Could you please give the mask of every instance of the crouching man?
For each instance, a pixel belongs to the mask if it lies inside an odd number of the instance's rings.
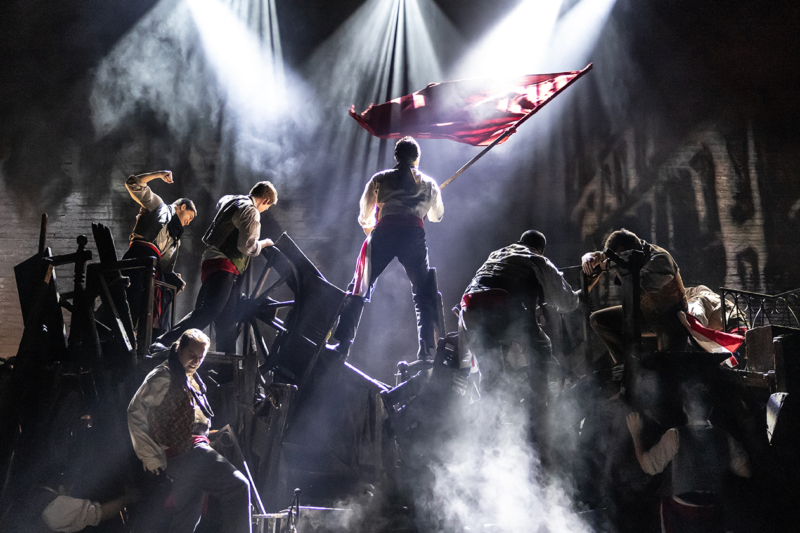
[[[170,533],[193,532],[199,522],[205,494],[218,498],[220,502],[222,530],[231,533],[251,532],[250,496],[248,479],[222,456],[210,447],[208,435],[213,414],[205,395],[206,388],[196,372],[205,358],[210,342],[204,333],[196,329],[188,329],[170,349],[168,360],[156,367],[145,379],[128,407],[128,425],[135,451],[146,470],[158,474],[163,470],[172,481],[172,491],[175,503],[175,513],[169,528]]]
[[[689,334],[678,318],[678,311],[687,312],[687,300],[678,265],[667,250],[648,243],[626,229],[621,229],[611,233],[604,247],[627,261],[633,251],[649,251],[649,258],[640,271],[640,313],[638,318],[643,332],[653,332],[658,337],[658,350],[675,351],[685,351]],[[624,315],[622,306],[618,305],[594,312],[590,318],[592,328],[602,339],[615,363],[625,362],[626,345],[629,341],[624,330]],[[615,275],[620,276],[617,266],[611,267],[604,252],[596,251],[585,254],[582,258],[582,265],[585,275],[593,277],[590,288],[596,284],[601,273],[610,269]],[[597,266],[601,267],[600,273],[594,272]]]
[[[562,274],[544,254],[546,239],[542,233],[530,229],[522,235],[519,241],[491,253],[466,289],[462,298],[459,317],[459,349],[463,365],[473,354],[481,368],[483,390],[489,394],[508,393],[509,382],[505,380],[507,355],[515,342],[530,358],[527,381],[533,401],[529,403],[530,439],[538,445],[544,462],[549,453],[548,419],[546,406],[548,387],[548,363],[553,356],[551,341],[535,319],[537,305],[548,305],[561,314],[571,312],[579,306],[579,296],[564,279]]]
[[[538,231],[529,230],[522,235],[519,241],[493,252],[479,269],[462,297],[459,321],[459,339],[478,359],[483,374],[491,388],[505,369],[505,352],[515,342],[531,355],[532,381],[535,394],[543,394],[547,387],[546,363],[552,358],[551,341],[538,324],[535,314],[537,305],[548,305],[561,313],[572,312],[579,304],[578,292],[573,290],[553,263],[543,255],[546,244],[546,237]]]

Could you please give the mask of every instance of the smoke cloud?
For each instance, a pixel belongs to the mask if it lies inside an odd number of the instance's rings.
[[[486,530],[501,532],[591,532],[574,511],[565,486],[556,479],[548,478],[543,472],[538,452],[527,442],[527,410],[524,404],[504,394],[481,400],[480,415],[441,448],[440,463],[432,468],[434,482],[431,501],[425,503],[431,513],[440,513],[437,531]]]

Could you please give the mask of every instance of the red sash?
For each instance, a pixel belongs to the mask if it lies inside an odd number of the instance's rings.
[[[201,283],[204,283],[206,278],[212,274],[221,271],[232,273],[238,276],[240,273],[236,266],[227,258],[218,258],[216,259],[210,259],[203,262],[201,268]]]
[[[507,291],[500,289],[490,289],[488,290],[466,294],[462,297],[461,304],[462,309],[494,307],[507,306],[510,296]]]

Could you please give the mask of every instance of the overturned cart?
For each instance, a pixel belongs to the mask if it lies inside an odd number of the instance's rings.
[[[304,501],[311,504],[328,505],[357,491],[361,484],[373,482],[380,477],[388,451],[383,438],[383,407],[378,395],[389,387],[339,359],[336,353],[326,347],[326,341],[338,318],[346,293],[328,282],[288,235],[283,234],[269,251],[262,271],[245,282],[245,294],[237,307],[237,319],[243,334],[243,355],[211,354],[210,363],[232,365],[240,378],[233,380],[238,406],[231,414],[266,510],[273,511],[285,508],[291,500],[294,487],[301,487]],[[213,371],[213,364],[205,371]]]
[[[201,370],[216,412],[215,427],[230,425],[237,451],[229,456],[238,467],[249,471],[260,498],[252,499],[263,515],[280,511],[292,502],[295,487],[302,490],[303,505],[329,506],[381,477],[389,447],[384,445],[383,430],[384,410],[378,394],[389,387],[367,376],[326,349],[326,340],[337,322],[345,292],[328,282],[286,233],[265,253],[266,265],[241,278],[236,316],[242,341],[238,353],[210,352]],[[67,464],[98,499],[117,494],[141,472],[130,445],[125,416],[126,405],[146,374],[165,357],[149,354],[152,304],[142,305],[136,329],[125,297],[126,273],[134,268],[153,272],[154,260],[118,260],[109,230],[101,226],[94,226],[95,256],[86,237],[77,238],[77,252],[56,256],[45,246],[44,225],[39,251],[15,270],[26,328],[12,372],[0,368],[10,385],[4,389],[1,421],[5,436],[0,443],[0,465],[4,481],[1,506],[6,509],[46,468],[55,464]],[[57,279],[56,269],[72,269],[72,279]],[[151,298],[156,283],[145,284]],[[101,303],[105,313],[94,312]]]

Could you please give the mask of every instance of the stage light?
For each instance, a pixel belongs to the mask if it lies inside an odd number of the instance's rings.
[[[581,0],[569,8],[564,7],[561,0],[524,0],[487,35],[476,48],[469,53],[454,71],[453,77],[465,78],[472,77],[511,77],[525,74],[576,70],[584,67],[591,59],[591,52],[616,0]]]
[[[228,106],[248,120],[275,120],[287,106],[282,59],[279,46],[280,41],[274,8],[274,0],[258,0],[254,2],[236,2],[229,6],[218,0],[187,0],[194,21],[197,27],[209,62],[213,68],[219,84],[226,93]]]
[[[234,118],[244,125],[276,121],[290,109],[274,0],[239,0],[226,4],[218,0],[198,0],[174,1],[162,0],[141,19],[102,60],[95,71],[90,100],[95,128],[98,138],[107,135],[144,111],[152,111],[177,139],[192,135],[198,121],[216,122],[222,116],[227,122]]]
[[[305,76],[323,97],[330,119],[320,142],[327,145],[347,146],[350,166],[344,173],[351,182],[353,173],[366,175],[391,163],[385,142],[372,137],[356,125],[346,112],[351,105],[355,105],[359,112],[372,103],[381,103],[419,89],[432,82],[443,81],[442,71],[439,61],[439,45],[444,38],[453,42],[458,39],[452,25],[432,0],[368,0],[323,43],[315,50],[303,69]]]
[[[545,54],[561,5],[561,0],[524,0],[496,26],[462,61],[455,70],[454,77],[459,78],[484,77],[508,77],[533,73]]]
[[[541,69],[549,71],[563,69],[577,69],[592,61],[591,53],[614,5],[616,0],[582,0],[559,18],[549,43],[547,52],[541,62]]]

